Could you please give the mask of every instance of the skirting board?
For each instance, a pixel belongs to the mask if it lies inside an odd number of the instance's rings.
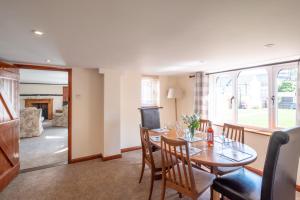
[[[131,151],[140,150],[141,148],[141,146],[136,146],[134,147],[130,147],[121,149],[121,153],[130,152]]]
[[[95,155],[88,156],[72,159],[70,163],[70,164],[80,162],[86,161],[99,158],[102,158],[103,161],[106,161],[115,159],[122,158],[122,155],[120,154],[113,155],[111,156],[103,157],[102,154],[97,154]],[[141,146],[134,146],[136,147],[132,147],[121,149],[121,153],[123,153],[137,150],[141,149]]]
[[[247,168],[248,170],[253,172],[261,176],[263,175],[263,171],[249,166],[245,166],[246,170]],[[296,185],[296,191],[300,192],[300,185]]]
[[[102,154],[94,154],[96,155],[92,155],[78,158],[72,159],[70,163],[71,164],[79,162],[81,162],[95,159],[102,158]]]
[[[108,156],[104,157],[103,155],[102,159],[104,161],[109,161],[110,160],[122,158],[122,154],[115,154],[117,155]]]

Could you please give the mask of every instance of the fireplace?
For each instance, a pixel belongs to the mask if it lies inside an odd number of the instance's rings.
[[[25,99],[25,107],[35,107],[41,109],[42,109],[42,116],[46,119],[47,119],[51,120],[53,117],[53,99]]]
[[[47,119],[49,118],[48,115],[48,103],[32,103],[32,106],[38,108],[38,109],[42,109],[42,116],[45,118],[43,119]]]

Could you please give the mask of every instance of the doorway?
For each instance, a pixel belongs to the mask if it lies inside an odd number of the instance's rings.
[[[71,105],[72,101],[71,94],[71,79],[72,73],[71,69],[64,69],[52,67],[48,67],[28,65],[22,65],[18,64],[20,75],[19,88],[20,98],[19,96],[20,114],[20,165],[21,173],[60,165],[70,163],[71,157]]]

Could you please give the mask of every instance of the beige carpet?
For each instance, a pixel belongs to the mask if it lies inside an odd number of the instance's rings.
[[[68,128],[53,127],[44,128],[44,131],[40,137],[25,138],[20,140],[20,159],[21,169],[26,169],[60,162],[67,161],[67,156],[68,152],[67,150],[68,132]]]
[[[55,199],[62,200],[77,200],[81,199],[88,200],[119,200],[123,199],[130,200],[146,200],[148,196],[150,178],[148,168],[146,171],[142,183],[138,185],[138,180],[141,167],[141,151],[135,151],[123,154],[124,158],[105,162],[98,160],[89,161],[80,163],[55,167],[42,170],[25,173],[18,176],[0,195],[0,200],[51,200]],[[152,200],[160,199],[160,185],[161,181],[155,181]],[[166,200],[180,200],[176,192],[172,190],[167,190]],[[204,200],[209,199],[209,193],[208,191],[199,199]],[[185,200],[189,198],[184,198],[181,200]]]

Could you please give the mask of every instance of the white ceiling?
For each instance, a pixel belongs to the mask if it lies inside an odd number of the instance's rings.
[[[68,73],[66,72],[60,71],[56,71],[38,70],[24,69],[20,69],[20,82],[23,83],[35,83],[54,84],[62,84],[67,85],[68,83]]]
[[[300,58],[300,0],[170,0],[42,0],[28,0],[24,1],[10,0],[0,0],[0,58],[11,61],[44,64],[46,59],[51,59],[53,65],[64,65],[72,67],[113,68],[140,71],[151,74],[170,74],[203,70],[208,71],[213,71],[291,59]],[[45,35],[41,37],[34,37],[30,31],[34,29],[44,31]],[[274,43],[275,47],[269,48],[263,47],[269,43]]]

